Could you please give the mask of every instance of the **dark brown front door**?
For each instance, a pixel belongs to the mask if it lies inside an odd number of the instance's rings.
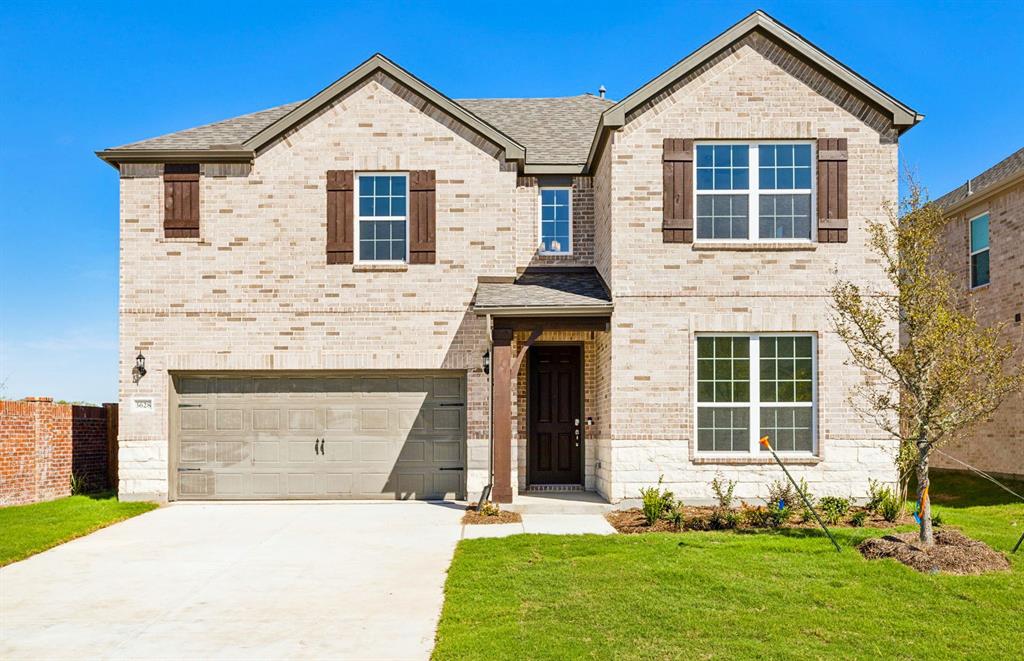
[[[530,484],[582,484],[582,475],[581,380],[581,355],[579,346],[554,346],[538,345],[530,349],[529,437],[528,441],[529,453],[528,475]]]

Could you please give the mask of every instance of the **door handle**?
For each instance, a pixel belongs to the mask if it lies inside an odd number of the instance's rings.
[[[320,452],[320,439],[316,439],[314,442],[314,454],[319,456]]]

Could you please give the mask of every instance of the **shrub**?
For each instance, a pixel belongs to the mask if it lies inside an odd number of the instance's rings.
[[[672,524],[675,528],[679,529],[683,527],[684,519],[684,506],[682,502],[677,500],[673,502],[669,508],[664,513],[663,518],[668,522]]]
[[[869,499],[865,506],[868,511],[872,513],[877,514],[887,493],[891,493],[891,489],[885,486],[881,483],[873,479],[869,479]]]
[[[480,508],[479,513],[485,516],[496,516],[500,515],[500,506],[496,503],[489,501],[484,501]]]
[[[642,510],[648,525],[652,525],[658,520],[662,518],[675,507],[675,502],[674,494],[671,491],[660,489],[663,482],[663,476],[660,476],[657,486],[645,488],[640,490],[642,502]]]
[[[769,508],[777,508],[781,507],[791,509],[799,503],[799,495],[788,480],[777,480],[770,483],[768,487],[768,496],[765,501]]]
[[[686,528],[696,531],[706,531],[711,529],[711,526],[708,517],[698,515],[684,521]]]
[[[798,487],[797,497],[799,498],[801,494],[805,497],[799,500],[802,514],[802,521],[806,523],[814,520],[813,512],[804,502],[804,498],[812,509],[815,504],[815,498],[811,494],[805,479],[801,478]]]
[[[846,515],[849,510],[850,504],[849,500],[845,498],[832,496],[827,496],[821,498],[818,502],[818,509],[822,516],[823,521],[830,525],[836,525]]]
[[[880,503],[879,510],[885,520],[889,522],[896,522],[900,517],[903,511],[903,504],[899,498],[891,489],[886,489],[886,494]]]
[[[756,507],[744,506],[741,513],[744,521],[748,526],[756,528],[777,528],[786,524],[791,516],[792,512],[790,508],[785,506],[781,508],[769,505]]]
[[[728,510],[732,507],[734,489],[736,485],[736,481],[732,480],[726,480],[720,475],[716,475],[711,484],[712,489],[718,501],[720,508]]]
[[[740,515],[734,511],[722,508],[715,508],[711,513],[707,520],[708,528],[712,530],[718,530],[733,529],[739,526],[740,520]]]
[[[943,525],[943,521],[940,513],[936,513],[932,515],[931,520],[932,526],[935,528],[941,527]]]
[[[850,524],[854,527],[863,527],[865,523],[868,514],[868,510],[858,510],[852,514],[850,520]]]

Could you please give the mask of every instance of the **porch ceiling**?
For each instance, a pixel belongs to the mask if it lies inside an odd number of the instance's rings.
[[[476,291],[474,309],[478,315],[513,316],[610,316],[612,309],[612,299],[596,269],[590,268],[527,270],[513,282],[480,282]]]

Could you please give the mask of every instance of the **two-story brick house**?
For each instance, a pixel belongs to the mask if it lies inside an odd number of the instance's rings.
[[[121,175],[121,351],[120,490],[123,498],[476,498],[488,484],[501,503],[530,488],[592,489],[611,501],[631,497],[660,478],[686,500],[706,498],[716,472],[738,481],[737,496],[755,499],[778,474],[755,442],[765,433],[815,492],[862,496],[869,478],[893,479],[892,443],[849,407],[846,394],[864,375],[844,365],[847,350],[830,330],[827,287],[839,274],[876,286],[885,278],[866,245],[865,223],[897,196],[897,139],[922,117],[762,12],[756,12],[617,103],[591,94],[561,98],[452,100],[378,54],[306,101],[99,152]]]
[[[1024,241],[1024,148],[1013,154],[936,200],[948,220],[945,233],[943,266],[951,271],[962,295],[962,305],[973,307],[980,323],[986,326],[1004,324],[1004,338],[1016,345],[1017,351],[1011,361],[1024,362],[1024,259],[1020,247]],[[963,435],[940,449],[944,454],[935,455],[934,466],[964,470],[964,462],[987,472],[1017,476],[1024,475],[1024,394],[1018,393],[1003,402],[990,418],[977,423]]]

